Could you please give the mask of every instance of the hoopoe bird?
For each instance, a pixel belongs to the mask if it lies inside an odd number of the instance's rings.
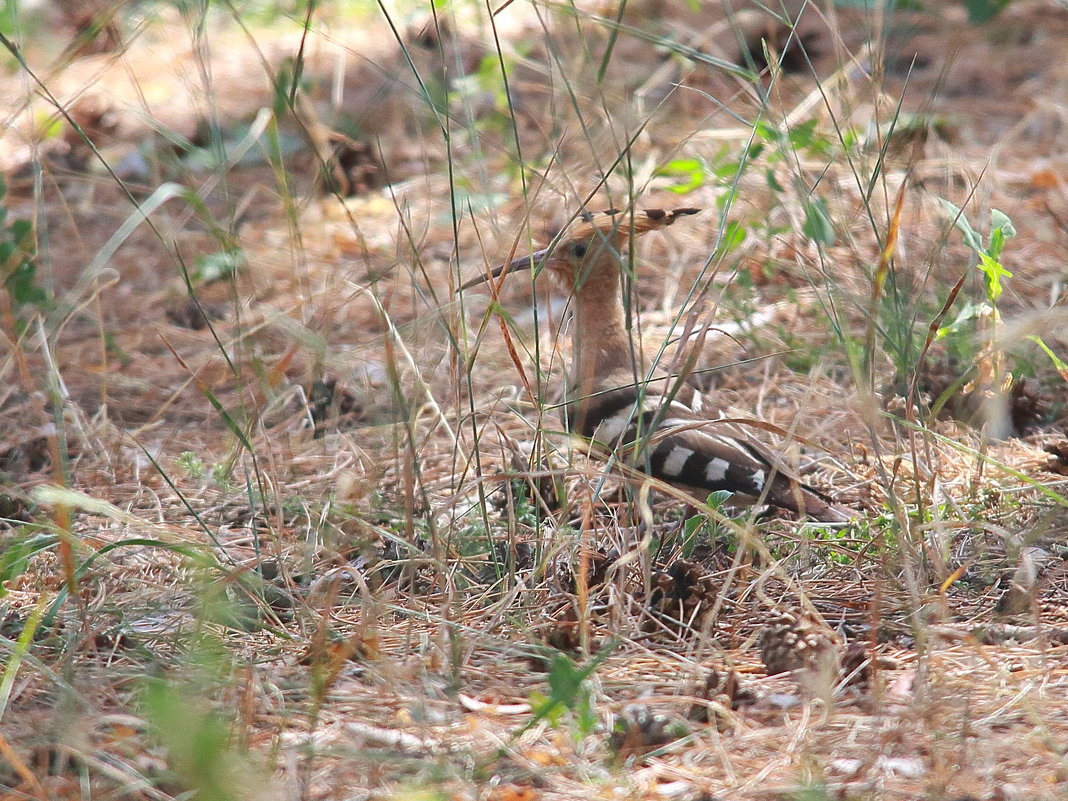
[[[564,406],[564,419],[569,431],[622,456],[631,467],[703,498],[712,492],[724,490],[825,522],[845,522],[857,514],[837,505],[826,495],[798,480],[771,450],[752,437],[747,428],[709,405],[701,393],[682,378],[658,369],[649,370],[626,325],[626,310],[622,296],[622,278],[628,262],[623,254],[636,236],[672,225],[679,218],[697,213],[700,209],[682,208],[673,210],[615,211],[583,214],[548,247],[498,267],[462,285],[462,291],[497,278],[527,270],[546,270],[560,279],[571,295],[573,348]]]

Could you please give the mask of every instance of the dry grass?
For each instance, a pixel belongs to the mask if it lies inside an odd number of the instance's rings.
[[[615,7],[512,4],[491,17],[477,5],[441,10],[442,38],[392,33],[426,17],[408,9],[316,8],[309,30],[281,17],[197,13],[124,8],[116,19],[121,42],[65,50],[30,33],[63,30],[60,18],[22,19],[21,50],[1,88],[11,110],[0,143],[9,218],[34,221],[37,281],[56,302],[18,303],[14,290],[0,294],[0,656],[0,783],[8,797],[305,798],[1057,799],[1067,795],[1068,482],[1043,449],[1067,436],[1064,378],[1028,334],[1068,360],[1063,259],[1067,231],[1064,50],[1068,27],[1055,3],[1017,1],[990,26],[969,26],[958,8],[884,18],[807,8],[778,69],[746,75],[737,42],[787,44],[766,17],[726,17],[680,3],[629,3],[614,38]],[[683,544],[680,500],[605,470],[563,435],[551,393],[571,349],[554,288],[514,278],[499,293],[455,291],[461,281],[545,241],[580,206],[703,206],[705,213],[641,241],[631,295],[643,346],[669,360],[683,335],[709,327],[695,374],[726,406],[789,433],[781,448],[865,517],[842,531],[711,507],[696,549]],[[924,336],[963,275],[942,325],[984,298],[983,281],[938,201],[951,199],[985,235],[992,207],[1013,218],[996,352],[966,335],[942,338],[921,358]],[[875,661],[867,677],[765,675],[759,645],[773,607],[808,610]],[[945,415],[931,420],[909,397],[935,402],[969,363],[1000,364],[1028,382],[1016,404],[1020,436],[986,441],[979,404],[946,390]],[[330,154],[330,129],[378,149],[349,198],[325,190],[319,158]],[[711,589],[685,610],[655,600],[683,554]],[[290,108],[270,89],[303,51],[305,78]],[[892,273],[881,295],[872,288],[891,224],[899,229]],[[451,81],[446,112],[435,77],[443,58]],[[312,411],[326,381],[337,381],[322,416]],[[685,195],[677,172],[705,159]],[[238,269],[211,281],[222,252]]]

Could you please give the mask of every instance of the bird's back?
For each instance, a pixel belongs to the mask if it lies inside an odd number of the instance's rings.
[[[799,481],[754,435],[757,430],[711,406],[698,390],[676,377],[654,373],[648,382],[625,371],[615,371],[588,385],[586,391],[572,391],[567,409],[570,430],[623,457],[628,464],[661,480],[696,492],[701,498],[714,491],[723,490],[764,501],[823,521],[840,522],[851,516],[833,504],[825,495]]]

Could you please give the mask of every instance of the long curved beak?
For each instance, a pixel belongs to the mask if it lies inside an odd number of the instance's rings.
[[[532,270],[543,262],[550,252],[548,247],[526,256],[522,257],[497,267],[485,274],[472,279],[461,285],[460,289],[465,290],[512,273]]]

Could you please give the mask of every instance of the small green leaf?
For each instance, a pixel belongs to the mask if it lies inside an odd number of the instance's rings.
[[[996,259],[1000,257],[1005,241],[1015,236],[1017,232],[1009,217],[1002,212],[996,209],[991,209],[991,225],[992,229],[991,238],[991,244],[988,250],[989,254]]]
[[[1033,335],[1028,335],[1027,339],[1035,343],[1049,358],[1058,372],[1068,380],[1068,364],[1053,352],[1040,337]]]
[[[15,303],[42,308],[48,304],[49,294],[36,282],[36,269],[33,263],[29,261],[25,261],[15,269],[7,279],[5,285]]]
[[[984,250],[982,239],[973,229],[961,209],[949,201],[944,199],[940,199],[943,208],[956,228],[961,231],[966,246],[978,254]]]
[[[856,128],[851,127],[842,132],[841,142],[844,150],[849,151],[855,148],[862,139],[861,132]]]
[[[39,534],[34,536],[5,543],[4,549],[0,553],[0,599],[7,594],[5,584],[23,574],[28,567],[30,558],[35,555],[51,548],[58,542],[58,538],[50,534]]]
[[[693,551],[697,544],[701,530],[706,522],[706,518],[702,515],[696,515],[684,521],[682,541],[680,545],[681,555],[683,559],[688,559],[692,555]]]
[[[717,511],[721,510],[733,494],[731,491],[723,490],[717,490],[709,494],[706,499],[708,506]]]
[[[1012,277],[1012,273],[1004,268],[998,261],[982,251],[979,255],[979,269],[984,273],[986,280],[986,291],[988,300],[996,304],[1002,292],[1001,278],[1007,278]]]
[[[788,136],[789,140],[793,146],[800,148],[807,147],[811,142],[815,129],[816,120],[813,118],[802,123],[795,125],[789,129]]]
[[[38,134],[42,140],[46,141],[60,139],[64,133],[65,121],[63,117],[57,114],[51,113],[45,109],[41,109],[35,116],[35,122]]]
[[[581,685],[585,675],[568,657],[562,654],[557,654],[552,661],[548,676],[548,681],[552,698],[569,706],[573,705],[575,699],[581,689]]]
[[[973,25],[979,25],[991,21],[1003,11],[1009,4],[1013,0],[962,0],[966,9],[969,23]]]
[[[656,175],[661,176],[683,179],[665,187],[669,191],[679,194],[686,194],[702,186],[706,177],[706,170],[704,164],[698,159],[690,158],[686,159],[676,159],[668,163],[657,170]]]
[[[198,257],[195,262],[195,269],[192,277],[198,282],[208,283],[232,277],[245,263],[245,257],[244,252],[238,249],[218,251]]]
[[[991,209],[991,224],[994,229],[999,229],[1003,230],[1006,239],[1016,236],[1017,232],[1010,218],[1003,212],[997,209]]]
[[[826,204],[821,198],[815,198],[804,203],[805,213],[805,221],[802,229],[803,233],[818,244],[825,246],[832,246],[835,241],[835,233]]]
[[[986,311],[990,308],[987,304],[976,304],[972,302],[968,302],[963,307],[951,323],[938,329],[936,335],[936,339],[942,339],[948,336],[957,334],[964,331],[966,323],[981,316]]]
[[[727,162],[716,166],[710,171],[713,176],[726,182],[733,182],[739,173],[739,164],[735,162]]]
[[[1004,245],[1005,239],[1004,235],[1001,229],[996,228],[991,231],[990,244],[987,249],[987,253],[991,258],[995,259],[999,258]]]
[[[754,127],[755,138],[768,142],[777,142],[780,138],[778,130],[764,119],[758,121]]]
[[[20,219],[13,222],[9,228],[10,234],[10,239],[14,241],[24,252],[31,253],[33,252],[31,236],[33,228],[31,221]]]
[[[559,725],[560,720],[566,709],[563,704],[535,690],[529,694],[528,699],[532,711],[538,719],[544,719],[553,727]]]
[[[720,247],[721,253],[728,253],[740,247],[744,241],[747,233],[746,228],[737,222],[730,222],[724,230]]]

